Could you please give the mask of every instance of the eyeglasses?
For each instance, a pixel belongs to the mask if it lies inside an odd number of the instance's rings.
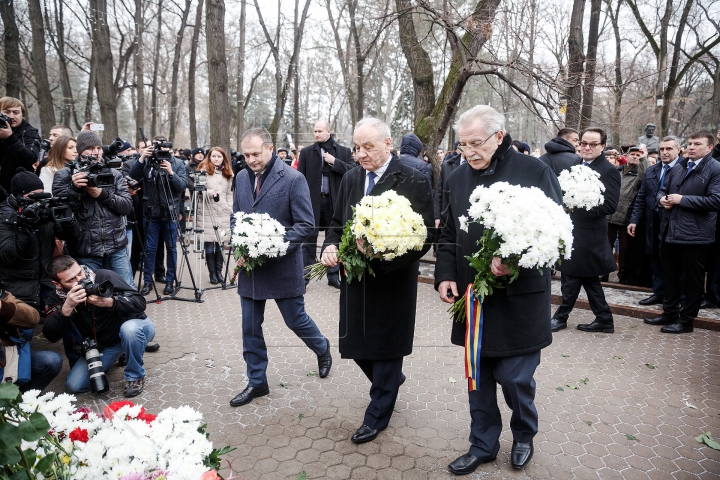
[[[457,150],[462,154],[466,153],[468,150],[472,150],[477,151],[483,145],[491,138],[499,132],[499,130],[489,135],[485,140],[481,141],[476,141],[466,145],[460,144],[458,145]]]
[[[580,147],[583,148],[589,147],[592,149],[594,149],[603,144],[600,143],[594,142],[593,143],[581,142],[580,142]]]

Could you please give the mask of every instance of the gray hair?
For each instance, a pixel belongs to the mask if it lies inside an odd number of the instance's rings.
[[[390,128],[386,123],[381,120],[377,118],[371,117],[365,117],[356,124],[354,131],[355,133],[361,126],[368,125],[374,127],[377,132],[383,137],[383,140],[387,138],[391,138],[391,132]]]
[[[498,131],[505,131],[505,117],[495,109],[488,105],[478,105],[466,111],[461,115],[453,126],[454,130],[458,132],[460,128],[468,126],[478,121],[482,123],[484,129],[486,134]]]
[[[666,142],[671,141],[675,142],[676,146],[676,148],[680,148],[681,146],[681,142],[679,138],[675,136],[669,135],[671,136],[666,136],[661,139],[660,142]]]
[[[253,128],[245,131],[242,135],[240,139],[240,144],[246,139],[258,137],[262,140],[264,144],[273,144],[272,138],[268,131],[262,128]]]

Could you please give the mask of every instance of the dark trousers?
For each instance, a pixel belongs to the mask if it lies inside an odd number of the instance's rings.
[[[471,419],[470,446],[469,453],[480,458],[496,456],[500,448],[499,439],[502,429],[501,413],[498,407],[496,385],[500,385],[507,405],[512,411],[510,426],[514,440],[520,443],[530,443],[538,431],[538,414],[534,403],[536,384],[533,377],[536,369],[540,362],[540,351],[523,355],[507,357],[482,357],[480,368],[480,384],[478,389],[469,393],[469,399]]]
[[[311,235],[307,239],[303,245],[303,266],[307,267],[317,262],[317,240],[320,231],[327,231],[331,223],[333,214],[333,204],[330,196],[321,197],[320,204],[320,216],[318,224]],[[328,270],[327,276],[328,280],[339,279],[339,264]]]
[[[627,280],[626,275],[626,261],[628,246],[629,235],[627,232],[627,226],[610,223],[608,223],[608,240],[612,249],[614,250],[616,238],[619,240],[618,265],[618,278],[620,282],[624,282]]]
[[[597,320],[603,323],[613,324],[613,317],[610,309],[606,301],[599,277],[597,276],[581,277],[570,275],[562,272],[561,277],[562,304],[556,311],[553,317],[559,321],[566,322],[574,306],[580,292],[582,286],[587,294],[589,304]]]
[[[664,285],[662,273],[662,261],[660,255],[652,255],[650,262],[652,273],[652,290],[655,295],[664,296]]]
[[[668,319],[691,325],[698,314],[703,295],[705,264],[709,245],[695,245],[675,244],[663,242],[661,249],[662,266],[665,289],[663,308],[663,315]],[[686,293],[682,309],[680,307],[681,296],[682,292]]]
[[[250,386],[255,387],[267,385],[266,371],[268,363],[267,349],[262,329],[266,300],[254,300],[250,298],[240,297],[242,316],[243,357],[247,365],[247,374]],[[275,301],[287,326],[317,355],[327,352],[328,340],[323,336],[314,322],[306,313],[303,296],[289,298],[277,299]]]
[[[393,359],[377,360],[354,359],[356,363],[371,382],[370,396],[371,401],[366,410],[363,423],[372,429],[381,430],[385,429],[388,425],[394,409],[398,393],[402,369],[403,357]]]
[[[720,243],[715,243],[709,247],[706,262],[706,270],[707,274],[705,282],[705,294],[704,299],[708,301],[716,304],[720,302]]]

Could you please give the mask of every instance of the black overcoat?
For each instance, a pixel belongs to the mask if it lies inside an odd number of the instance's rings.
[[[412,353],[416,311],[419,259],[428,251],[436,236],[433,218],[433,203],[430,184],[425,175],[414,168],[403,165],[398,157],[393,155],[385,172],[371,192],[371,196],[377,196],[389,190],[393,190],[410,201],[414,211],[422,215],[428,234],[424,247],[419,251],[411,251],[391,261],[372,260],[371,265],[375,273],[374,277],[365,272],[361,281],[355,279],[349,285],[342,267],[341,272],[339,340],[339,348],[342,358],[379,360],[403,357]],[[365,170],[359,166],[347,172],[340,185],[338,203],[323,249],[331,244],[338,246],[345,223],[353,216],[352,208],[363,198],[365,189]]]
[[[607,239],[607,216],[615,212],[619,202],[621,178],[620,172],[602,154],[589,164],[589,168],[600,174],[600,179],[605,187],[603,204],[588,210],[576,209],[570,214],[573,222],[573,249],[571,258],[562,260],[557,269],[566,274],[581,277],[600,276],[615,271],[617,267],[612,253],[612,249]],[[582,164],[581,160],[576,164]]]
[[[484,227],[476,223],[471,223],[467,232],[460,230],[458,217],[466,215],[470,206],[470,195],[479,185],[488,186],[498,182],[506,182],[524,187],[537,187],[558,204],[562,203],[562,193],[555,173],[545,164],[536,158],[516,152],[511,146],[511,137],[507,134],[486,171],[473,170],[466,162],[456,168],[447,180],[444,216],[437,254],[435,273],[435,289],[443,281],[456,281],[460,295],[474,279],[476,272],[465,257],[479,250],[477,242],[481,237]],[[484,322],[481,355],[485,357],[503,357],[520,355],[540,350],[552,342],[550,323],[551,303],[550,270],[521,269],[519,277],[505,288],[496,289],[484,301]],[[453,322],[451,340],[453,344],[463,346],[466,327],[466,322]]]

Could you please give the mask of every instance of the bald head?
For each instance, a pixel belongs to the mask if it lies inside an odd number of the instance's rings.
[[[316,142],[326,142],[330,137],[331,130],[331,126],[329,122],[325,120],[320,120],[315,123],[314,129],[314,137]]]

